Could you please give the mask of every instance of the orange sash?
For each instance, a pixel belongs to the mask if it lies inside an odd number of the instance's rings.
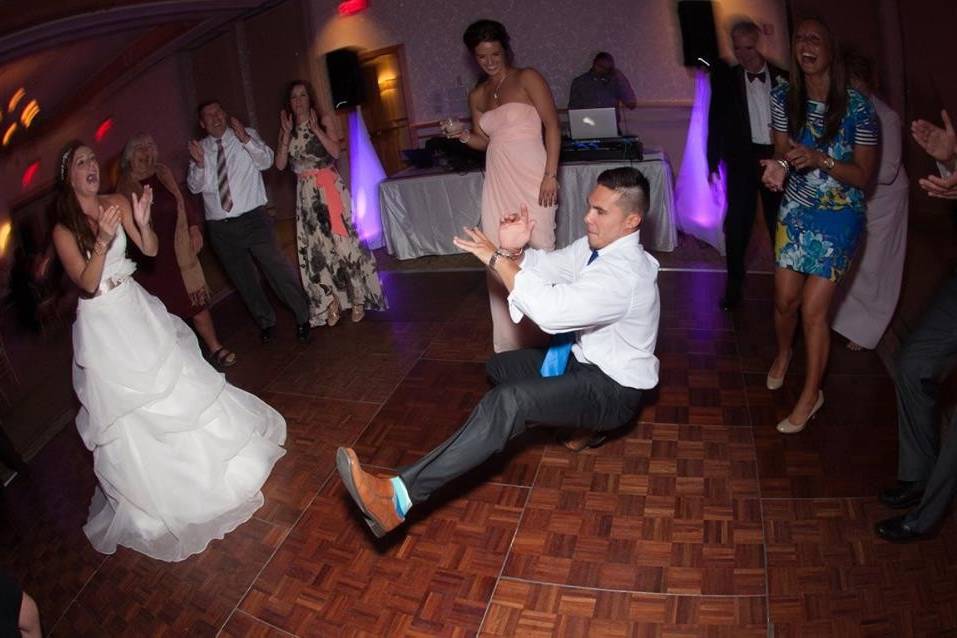
[[[338,174],[333,168],[328,168],[304,170],[297,176],[303,180],[313,178],[317,188],[323,191],[328,211],[332,233],[341,236],[347,236],[348,232],[343,220],[344,207],[340,193],[337,187]]]

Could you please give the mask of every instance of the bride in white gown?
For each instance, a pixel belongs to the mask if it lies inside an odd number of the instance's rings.
[[[95,549],[111,555],[120,544],[162,561],[178,561],[204,550],[210,541],[222,537],[250,518],[263,504],[261,488],[283,451],[287,425],[281,415],[258,398],[232,386],[203,359],[194,332],[131,278],[136,265],[124,255],[128,236],[147,256],[156,253],[156,237],[150,226],[151,190],[130,202],[119,195],[97,195],[101,175],[92,149],[74,142],[61,153],[57,167],[61,190],[57,203],[58,222],[52,233],[57,253],[70,277],[83,291],[73,329],[74,355],[73,372],[74,388],[82,406],[76,420],[78,431],[93,455],[98,483],[84,530]]]

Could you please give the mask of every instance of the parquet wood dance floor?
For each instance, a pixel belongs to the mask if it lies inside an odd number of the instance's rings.
[[[763,379],[773,354],[770,277],[751,276],[743,308],[731,314],[717,310],[723,274],[663,272],[661,276],[660,386],[646,395],[638,418],[601,448],[574,455],[556,443],[552,432],[539,429],[412,512],[408,526],[379,541],[370,536],[334,472],[335,447],[353,444],[363,462],[384,473],[416,458],[455,430],[489,386],[483,373],[491,339],[483,272],[385,274],[391,309],[362,321],[314,330],[311,345],[297,344],[288,317],[272,345],[263,346],[238,299],[228,299],[215,309],[226,343],[242,356],[227,378],[273,404],[289,421],[288,451],[265,486],[266,504],[250,521],[200,555],[178,564],[158,563],[126,549],[107,557],[93,552],[81,531],[93,485],[92,458],[69,426],[32,461],[33,476],[4,489],[1,567],[13,573],[38,601],[46,630],[57,636],[215,636],[276,638],[294,636],[769,636],[957,636],[957,525],[952,515],[936,539],[903,547],[880,542],[870,533],[873,522],[890,514],[875,500],[878,487],[894,480],[897,443],[893,384],[875,354],[847,352],[836,339],[824,388],[826,406],[804,434],[785,438],[773,430],[799,391],[804,360],[797,355],[781,392],[768,392]]]

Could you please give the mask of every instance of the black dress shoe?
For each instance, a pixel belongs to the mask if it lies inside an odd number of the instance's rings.
[[[263,344],[268,344],[273,340],[274,336],[274,326],[269,326],[261,329],[260,334],[260,339]]]
[[[310,335],[310,326],[308,322],[307,323],[297,324],[297,340],[303,343],[308,343]]]
[[[919,481],[899,481],[895,487],[883,490],[879,494],[879,499],[881,503],[890,508],[895,509],[908,509],[918,504],[921,500],[925,487],[925,482]]]
[[[905,522],[906,515],[891,518],[878,522],[875,526],[875,533],[884,540],[897,543],[904,543],[922,539],[926,537],[927,535],[912,528],[909,524]]]

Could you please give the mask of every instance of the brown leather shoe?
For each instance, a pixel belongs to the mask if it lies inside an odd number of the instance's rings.
[[[579,452],[589,448],[595,448],[600,446],[606,441],[607,436],[601,433],[596,433],[594,430],[580,429],[572,432],[570,436],[562,439],[562,444],[568,449],[575,452]]]
[[[356,455],[352,449],[339,447],[337,451],[336,460],[337,470],[347,490],[364,515],[367,523],[376,537],[381,537],[404,522],[404,518],[397,514],[394,503],[394,488],[389,480],[376,477],[362,470]]]

